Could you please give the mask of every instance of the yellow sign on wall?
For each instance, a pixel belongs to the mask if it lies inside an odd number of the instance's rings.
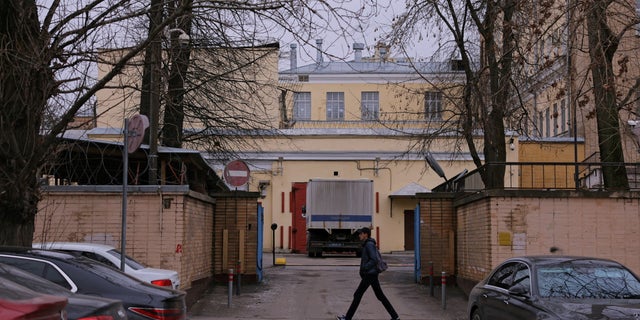
[[[504,246],[511,246],[512,244],[512,240],[511,233],[509,232],[499,232],[498,237],[499,245]]]

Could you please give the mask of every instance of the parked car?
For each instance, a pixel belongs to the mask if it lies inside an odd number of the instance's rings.
[[[67,297],[50,295],[37,292],[12,281],[6,281],[4,280],[0,282],[0,319],[7,320],[28,320],[32,319],[43,320],[67,320],[66,313],[64,309],[67,303]]]
[[[467,312],[471,320],[516,319],[520,320],[533,319],[640,319],[640,280],[634,273],[621,264],[611,260],[595,258],[563,256],[525,256],[506,260],[497,267],[482,281],[475,286],[470,293]]]
[[[186,319],[186,311],[185,292],[169,288],[156,286],[126,274],[118,270],[82,256],[78,256],[64,252],[31,248],[0,247],[0,263],[9,264],[47,279],[77,293],[119,300],[121,300],[129,319],[147,320],[152,319],[164,319],[179,320]]]
[[[125,311],[121,302],[116,300],[74,293],[67,289],[43,278],[9,265],[0,263],[0,281],[7,282],[11,281],[30,289],[39,293],[65,297],[69,300],[65,308],[69,320],[91,320],[95,319],[108,320],[127,320]]]
[[[121,268],[121,252],[112,246],[101,244],[73,242],[48,242],[46,243],[34,243],[32,246],[36,248],[65,251],[78,255],[81,255],[119,269]],[[157,285],[171,287],[175,289],[179,289],[180,284],[178,272],[172,270],[160,269],[148,267],[126,255],[125,258],[125,268],[124,272],[144,281]]]

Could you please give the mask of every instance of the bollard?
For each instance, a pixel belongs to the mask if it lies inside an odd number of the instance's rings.
[[[237,273],[237,277],[236,282],[237,280],[236,291],[236,295],[240,295],[241,283],[241,276],[242,272],[241,265],[241,261],[238,261],[236,267]]]
[[[445,310],[446,308],[446,272],[442,271],[441,279],[442,293],[441,292],[442,298],[442,309]]]
[[[228,307],[231,307],[232,303],[233,287],[234,275],[234,271],[233,269],[229,269],[228,272]]]
[[[429,267],[429,278],[430,292],[430,296],[433,297],[434,297],[434,282],[433,275],[434,277],[433,268],[433,263],[431,260],[429,263],[428,261]]]

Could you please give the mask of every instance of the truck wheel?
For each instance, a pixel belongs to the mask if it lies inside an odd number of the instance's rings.
[[[324,252],[320,251],[316,253],[316,257],[320,257],[318,258],[322,257],[323,253]]]
[[[310,251],[308,251],[308,257],[314,257],[314,252]]]

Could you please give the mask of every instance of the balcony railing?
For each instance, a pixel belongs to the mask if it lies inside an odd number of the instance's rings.
[[[493,163],[492,166],[504,166],[505,170],[504,181],[504,189],[549,190],[575,189],[586,190],[605,190],[602,172],[603,166],[625,166],[630,190],[640,191],[640,163],[611,163],[583,162],[579,163],[569,162],[506,162],[504,163]],[[433,189],[434,192],[441,191],[455,192],[462,191],[475,191],[484,190],[485,187],[480,175],[481,170],[485,170],[487,165],[451,179]]]

